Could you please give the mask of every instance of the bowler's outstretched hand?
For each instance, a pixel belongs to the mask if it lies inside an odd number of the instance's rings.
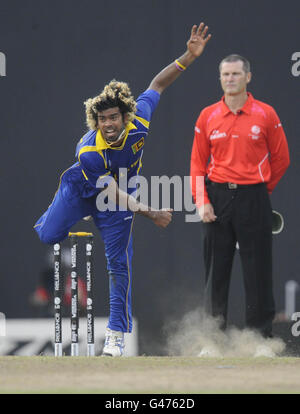
[[[208,27],[202,22],[199,26],[195,25],[192,27],[190,39],[187,42],[187,47],[190,53],[195,57],[199,57],[202,53],[207,43],[210,39],[211,38],[211,34],[207,35]]]

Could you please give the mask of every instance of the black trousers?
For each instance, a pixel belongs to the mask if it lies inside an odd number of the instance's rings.
[[[247,327],[258,330],[263,335],[267,337],[272,335],[272,323],[275,313],[272,278],[272,211],[269,196],[265,185],[261,184],[230,189],[227,184],[222,185],[208,181],[206,186],[209,198],[217,216],[217,221],[212,223],[203,223],[204,231],[205,290],[205,310],[214,317],[220,317],[222,322],[221,328],[226,328],[230,281],[233,261],[236,249],[236,244],[238,241],[242,267],[246,302],[245,306],[246,312],[245,319]]]

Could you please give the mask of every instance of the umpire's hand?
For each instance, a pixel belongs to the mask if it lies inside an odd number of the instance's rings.
[[[208,203],[206,204],[205,204],[199,209],[199,213],[200,217],[203,222],[203,223],[207,223],[214,222],[217,218],[217,217],[214,212],[214,210],[212,204]]]

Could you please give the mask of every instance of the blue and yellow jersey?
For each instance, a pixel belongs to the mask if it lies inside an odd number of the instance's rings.
[[[127,169],[127,180],[139,174],[142,164],[143,147],[147,136],[152,115],[159,101],[160,97],[159,93],[153,90],[147,90],[138,97],[137,102],[137,111],[134,120],[126,125],[126,132],[124,140],[120,147],[112,148],[103,138],[100,130],[91,130],[82,137],[78,143],[76,149],[76,154],[77,162],[64,174],[69,177],[63,177],[79,184],[82,183],[81,197],[89,197],[99,192],[99,188],[96,187],[99,177],[112,177],[119,182],[119,169]]]

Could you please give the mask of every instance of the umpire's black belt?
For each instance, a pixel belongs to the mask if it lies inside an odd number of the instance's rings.
[[[265,185],[265,183],[247,184],[239,184],[230,182],[220,183],[207,180],[207,184],[219,188],[227,189],[232,190],[238,189],[253,188],[253,187]]]

